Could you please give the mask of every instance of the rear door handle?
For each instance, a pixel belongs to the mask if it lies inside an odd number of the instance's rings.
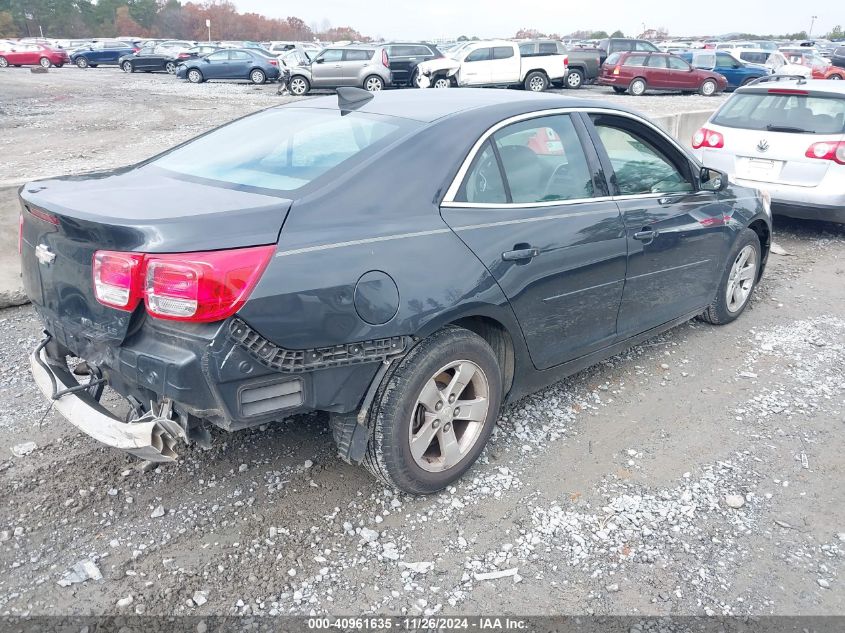
[[[502,253],[502,259],[505,261],[517,261],[530,260],[539,255],[539,249],[535,248],[522,248]]]
[[[634,233],[633,238],[640,241],[651,241],[658,236],[658,231],[645,227],[641,231]]]

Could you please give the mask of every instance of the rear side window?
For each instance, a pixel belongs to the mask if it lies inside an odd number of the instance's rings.
[[[758,130],[791,131],[796,133],[839,134],[845,133],[845,98],[796,95],[740,93],[733,96],[717,113],[712,120],[714,124],[729,127]]]
[[[503,204],[508,202],[507,196],[499,164],[489,139],[477,154],[456,197],[456,201],[480,204]]]
[[[520,54],[523,55],[530,55],[534,53],[534,43],[524,43],[519,46]]]
[[[621,53],[613,53],[606,58],[605,63],[610,64],[608,65],[613,65],[617,64],[619,60],[622,55]],[[625,65],[629,65],[626,60]],[[644,56],[641,58],[644,59]],[[640,66],[642,62],[641,60]]]
[[[514,57],[514,52],[513,48],[509,47],[494,47],[493,52],[492,59],[506,59]]]
[[[351,50],[345,50],[344,61],[366,61],[372,58],[373,52],[372,50]]]
[[[647,56],[643,54],[632,54],[627,57],[623,63],[623,66],[638,67],[644,66]],[[608,58],[608,62],[610,62],[610,58]]]
[[[332,169],[359,161],[409,131],[420,127],[418,122],[395,117],[385,117],[355,112],[342,116],[338,111],[301,108],[282,108],[268,110],[233,122],[155,159],[150,165],[181,175],[217,182],[282,191],[296,190],[313,181]]]
[[[655,55],[651,55],[648,59],[646,66],[650,68],[658,68],[665,69],[667,66],[666,62],[667,60],[666,56]]]
[[[555,43],[541,43],[539,46],[539,54],[557,54],[558,50]]]

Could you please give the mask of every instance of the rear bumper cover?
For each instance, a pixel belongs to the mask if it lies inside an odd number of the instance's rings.
[[[51,361],[44,349],[38,349],[30,355],[31,371],[36,384],[47,399],[52,400],[55,408],[66,420],[88,435],[106,445],[126,451],[140,458],[155,462],[173,462],[177,456],[174,449],[177,437],[184,435],[177,423],[152,419],[130,423],[122,421],[111,414],[86,392],[69,393],[53,400],[54,386],[60,391],[79,385],[67,367]]]

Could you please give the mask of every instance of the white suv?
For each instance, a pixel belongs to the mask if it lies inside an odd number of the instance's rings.
[[[773,213],[799,218],[818,219],[845,223],[845,82],[769,76],[737,90],[693,137],[692,146],[695,154],[705,166],[724,171],[737,184],[762,189],[770,194]]]

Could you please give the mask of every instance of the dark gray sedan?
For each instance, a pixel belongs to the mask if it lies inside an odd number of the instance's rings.
[[[34,380],[69,421],[100,441],[156,462],[176,459],[177,440],[205,443],[208,422],[231,432],[308,411],[328,412],[341,458],[364,466],[388,484],[412,493],[430,493],[446,487],[474,464],[495,426],[500,407],[694,317],[722,325],[742,314],[765,267],[771,235],[769,201],[757,190],[731,185],[723,173],[703,167],[671,137],[639,114],[591,100],[493,90],[367,92],[343,87],[337,95],[280,106],[241,119],[129,169],[29,183],[22,188],[22,255],[25,287],[48,333],[31,357]],[[128,398],[130,414],[121,419],[98,403],[105,386]],[[71,373],[67,357],[85,359]]]
[[[269,80],[274,81],[279,78],[280,71],[279,62],[275,55],[261,49],[242,48],[244,49],[222,49],[199,58],[189,59],[179,63],[176,70],[176,76],[181,79],[186,79],[193,83],[200,83],[210,80],[248,80],[255,84],[262,84]]]

